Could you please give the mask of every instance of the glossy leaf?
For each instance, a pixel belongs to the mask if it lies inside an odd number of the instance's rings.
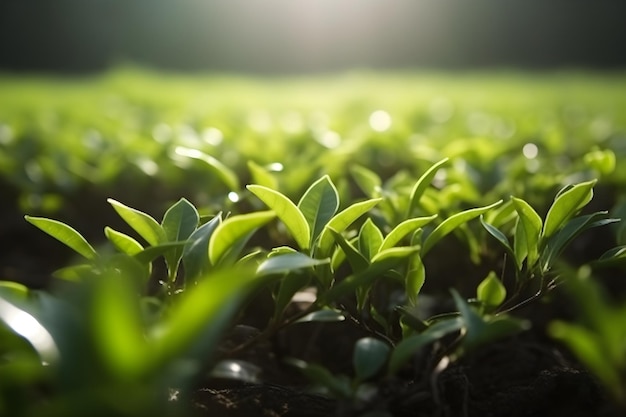
[[[213,233],[222,220],[221,212],[208,222],[196,229],[189,238],[183,249],[182,259],[185,269],[185,276],[189,279],[194,279],[208,272],[210,264],[208,256],[208,249],[209,241]]]
[[[142,245],[133,238],[121,232],[115,230],[107,226],[104,230],[105,235],[110,242],[121,252],[131,256],[136,254],[140,252],[144,249]]]
[[[27,215],[24,219],[46,233],[63,243],[84,257],[91,260],[95,259],[97,256],[95,249],[91,246],[81,234],[71,227],[59,221],[46,218],[29,216]]]
[[[491,308],[495,308],[505,301],[507,292],[505,287],[500,281],[494,271],[491,271],[488,275],[477,287],[477,299],[485,305]]]
[[[363,224],[359,232],[358,239],[358,245],[360,253],[368,260],[374,257],[379,251],[383,241],[383,237],[382,233],[369,217]]]
[[[380,249],[380,251],[394,247],[404,238],[418,229],[429,223],[437,217],[437,215],[431,215],[433,216],[414,218],[406,220],[394,227],[384,239]]]
[[[481,215],[480,220],[482,225],[488,233],[498,241],[505,250],[507,254],[510,258],[514,260],[516,268],[519,272],[521,269],[521,265],[520,265],[513,249],[510,245],[508,238],[498,229],[494,226],[490,224],[485,221],[483,215]]]
[[[593,198],[593,188],[596,182],[595,180],[581,183],[575,185],[558,195],[547,213],[542,233],[542,238],[545,239],[551,236],[567,222],[572,217]]]
[[[339,198],[337,190],[335,186],[327,174],[311,185],[302,197],[297,206],[303,214],[310,228],[310,240],[311,244],[315,241],[323,229],[337,212],[339,205]]]
[[[140,235],[147,242],[151,245],[157,245],[168,240],[162,228],[156,220],[147,214],[133,208],[131,208],[113,199],[108,199],[109,204],[111,204],[120,217]]]
[[[225,255],[228,250],[240,240],[260,227],[272,220],[276,215],[274,211],[263,211],[246,214],[233,216],[225,220],[217,226],[209,241],[208,253],[210,261],[214,266]]]
[[[501,200],[488,206],[471,209],[452,215],[436,227],[426,238],[422,247],[422,257],[429,252],[436,243],[455,229],[470,220],[479,216],[501,204],[503,200]]]
[[[421,198],[425,191],[431,183],[439,168],[448,162],[449,158],[445,158],[440,161],[436,163],[427,170],[418,180],[414,186],[411,192],[408,209],[406,215],[407,219],[411,217],[413,213],[420,203]]]
[[[261,263],[257,269],[256,274],[260,276],[276,274],[283,274],[307,268],[329,263],[331,259],[313,259],[304,254],[297,252],[293,253],[281,254],[270,257]]]
[[[309,244],[311,232],[308,222],[304,215],[296,205],[288,198],[279,192],[259,185],[248,185],[247,189],[255,195],[277,214],[276,215],[285,225],[300,248],[300,249],[305,250],[309,248]]]
[[[357,248],[356,248],[349,242],[342,235],[331,228],[330,231],[350,264],[351,267],[354,272],[358,272],[366,269],[370,264],[369,260],[362,255]]]
[[[463,322],[458,316],[454,318],[440,321],[430,326],[422,333],[404,338],[393,350],[389,359],[388,370],[388,375],[395,375],[401,368],[405,364],[409,361],[417,351],[425,346],[434,342],[452,333],[460,331],[463,326]]]
[[[253,183],[269,188],[274,190],[278,188],[278,182],[274,176],[267,170],[250,159],[247,163],[248,169],[250,171]]]
[[[425,282],[426,276],[425,268],[419,253],[416,253],[410,258],[409,269],[406,274],[405,283],[405,289],[408,300],[411,305],[416,305],[418,296]]]
[[[182,198],[167,210],[163,218],[161,225],[165,233],[168,242],[186,241],[196,229],[199,222],[199,215],[195,207],[187,200]],[[172,273],[176,270],[183,254],[183,246],[166,253],[165,257],[168,267]]]
[[[600,258],[592,263],[595,266],[605,266],[622,265],[626,265],[626,245],[622,245],[611,249],[602,254]]]
[[[332,234],[329,229],[332,229],[341,234],[349,226],[360,217],[366,213],[379,203],[383,199],[372,199],[353,204],[336,215],[330,220],[320,235],[318,246],[318,253],[320,257],[326,257],[330,254],[334,241]]]
[[[358,380],[362,381],[372,377],[378,373],[387,361],[389,355],[390,349],[388,344],[380,340],[370,337],[366,337],[358,340],[355,345],[353,356],[353,366],[355,371],[355,375]]]
[[[534,266],[539,256],[539,243],[541,231],[543,225],[540,217],[532,207],[524,200],[517,198],[512,198],[512,202],[519,217],[518,230],[524,232],[524,237],[523,241],[526,245],[525,251],[521,251],[521,247],[517,250],[520,257],[522,253],[526,253],[528,267],[530,268]],[[524,259],[517,259],[519,265],[521,265]],[[518,232],[516,229],[516,240],[518,237]]]
[[[217,159],[196,149],[194,149],[178,146],[175,150],[176,154],[187,157],[203,161],[216,176],[218,178],[232,191],[239,191],[241,188],[237,174]]]

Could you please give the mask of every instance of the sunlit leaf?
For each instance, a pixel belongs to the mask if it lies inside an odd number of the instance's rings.
[[[196,229],[199,222],[199,215],[195,207],[187,200],[183,198],[168,209],[165,214],[162,221],[161,226],[166,236],[168,242],[186,241]],[[174,250],[168,251],[165,255],[166,262],[171,272],[175,271],[177,268],[183,253],[183,247],[179,247]]]
[[[353,356],[353,365],[355,372],[356,378],[361,381],[365,380],[373,376],[381,370],[383,366],[387,361],[390,350],[390,348],[388,344],[372,337],[366,337],[358,340],[355,345]]]
[[[296,205],[288,198],[279,192],[260,185],[248,185],[247,189],[255,195],[277,214],[276,215],[285,225],[300,248],[303,250],[309,249],[309,244],[311,232],[308,222],[304,215]]]
[[[481,223],[488,233],[496,239],[501,245],[505,250],[508,255],[515,261],[515,265],[517,270],[521,270],[521,265],[520,265],[513,249],[510,245],[508,238],[498,229],[494,226],[490,224],[485,221],[483,215],[481,215],[480,218]]]
[[[419,253],[415,253],[410,259],[409,268],[406,274],[405,283],[407,297],[411,305],[415,305],[417,303],[417,299],[423,285],[425,284],[426,274],[425,268]]]
[[[278,182],[274,176],[267,170],[250,159],[247,163],[248,168],[251,174],[253,184],[254,183],[274,190],[278,188]]]
[[[506,289],[500,281],[494,271],[491,271],[488,275],[477,287],[477,299],[489,307],[493,308],[498,306],[503,303],[506,298]]]
[[[452,215],[436,227],[426,238],[422,247],[422,257],[431,250],[433,246],[440,240],[462,224],[467,222],[494,208],[501,204],[503,200],[501,200],[488,206],[471,209]]]
[[[377,197],[380,193],[382,182],[379,176],[374,172],[362,166],[358,165],[353,165],[350,169],[350,173],[359,187],[369,198],[373,198]]]
[[[306,268],[329,263],[331,259],[313,259],[302,253],[297,252],[293,253],[282,254],[270,257],[260,264],[256,272],[259,276],[275,274],[282,274],[295,271]]]
[[[95,249],[91,246],[81,234],[71,227],[59,221],[46,218],[29,216],[28,215],[24,217],[27,221],[46,233],[63,243],[84,257],[92,260],[96,258],[97,256]]]
[[[411,191],[410,200],[406,217],[410,218],[417,207],[419,206],[421,198],[424,192],[430,184],[440,167],[448,162],[449,158],[445,158],[440,161],[436,163],[427,170],[418,180]]]
[[[370,259],[378,253],[381,247],[383,240],[383,235],[379,228],[374,224],[372,220],[368,218],[363,224],[359,232],[358,239],[358,245],[360,253],[367,259]]]
[[[306,219],[310,228],[311,238],[311,244],[315,241],[323,229],[337,212],[339,205],[339,198],[337,190],[335,186],[328,175],[325,175],[310,186],[298,203],[298,207]]]
[[[153,218],[147,214],[138,210],[129,207],[113,199],[106,200],[112,205],[115,210],[126,223],[130,226],[144,239],[151,245],[157,245],[166,241],[168,241],[166,235],[159,223]]]
[[[384,239],[380,249],[381,251],[393,247],[408,235],[429,223],[437,217],[437,215],[431,215],[433,216],[415,218],[406,220],[394,227]]]
[[[274,211],[263,211],[233,216],[225,220],[217,226],[210,239],[208,250],[210,262],[214,265],[225,255],[227,251],[241,239],[242,239],[277,216]]]
[[[133,238],[121,232],[115,230],[107,226],[104,230],[105,235],[110,242],[121,252],[132,256],[140,252],[144,249],[142,245]]]
[[[335,231],[335,230],[331,228],[329,229],[342,251],[349,263],[353,271],[356,272],[361,271],[365,269],[369,266],[369,260],[364,256],[349,242],[344,238],[342,234]]]
[[[593,198],[593,188],[597,181],[593,180],[574,185],[565,191],[560,193],[555,199],[548,212],[545,221],[542,233],[542,240],[551,236],[559,229],[572,217]]]
[[[233,171],[217,159],[207,154],[196,149],[194,149],[178,146],[175,150],[176,154],[202,161],[207,164],[212,173],[214,173],[228,188],[229,190],[237,192],[241,189],[238,177],[234,171]]]
[[[539,246],[541,230],[543,225],[540,217],[532,207],[524,200],[517,198],[512,198],[512,202],[519,217],[518,229],[520,229],[524,234],[523,242],[526,242],[526,248],[527,264],[530,269],[533,265],[534,266],[539,256]],[[517,259],[520,266],[523,260],[524,259]],[[519,254],[524,252],[519,252],[522,249],[518,249],[518,255]],[[516,230],[516,239],[519,237]]]

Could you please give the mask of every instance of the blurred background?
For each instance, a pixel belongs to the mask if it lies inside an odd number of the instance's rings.
[[[496,0],[222,0],[165,0],[17,1],[5,0],[0,3],[0,70],[73,73],[100,71],[122,63],[130,63],[170,70],[229,71],[248,73],[303,73],[335,71],[348,68],[401,69],[420,67],[453,69],[511,67],[527,69],[570,68],[617,69],[626,65],[626,1],[539,0],[510,1]]]

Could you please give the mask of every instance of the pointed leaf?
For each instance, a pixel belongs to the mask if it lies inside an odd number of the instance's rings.
[[[274,190],[278,188],[278,182],[274,176],[267,170],[250,159],[247,164],[249,170],[251,174],[252,180],[254,183]]]
[[[337,212],[339,205],[339,200],[338,193],[335,186],[327,174],[312,184],[302,197],[297,206],[303,214],[310,228],[310,240],[311,244],[315,241],[323,229]]]
[[[507,292],[505,287],[498,278],[495,272],[491,271],[488,275],[477,287],[477,299],[488,307],[493,308],[497,307],[505,301]]]
[[[410,218],[415,210],[419,204],[422,196],[424,192],[431,183],[439,168],[448,162],[449,158],[444,158],[444,159],[436,163],[427,170],[418,180],[414,186],[411,193],[410,198],[408,209],[406,216]]]
[[[157,245],[166,241],[167,239],[165,233],[162,228],[156,220],[147,214],[135,209],[129,207],[113,199],[106,200],[112,205],[115,210],[126,223],[130,226],[144,239],[151,245]]]
[[[365,194],[367,196],[371,198],[377,197],[380,193],[382,184],[380,177],[374,172],[362,166],[359,165],[355,165],[350,168],[350,172],[355,181],[359,187]]]
[[[349,263],[351,267],[354,272],[358,272],[364,270],[368,267],[370,263],[368,259],[363,256],[358,250],[339,233],[334,230],[335,229],[329,228],[330,231],[338,244],[342,250]]]
[[[330,255],[334,240],[332,234],[329,230],[331,228],[337,232],[341,233],[356,220],[379,203],[383,199],[373,199],[353,204],[336,215],[330,220],[320,235],[318,246],[318,251],[319,257],[326,257]]]
[[[196,209],[188,200],[181,198],[178,202],[171,206],[166,212],[162,221],[161,225],[169,242],[184,241],[196,230],[199,222],[199,215]],[[167,252],[165,256],[166,262],[171,273],[178,268],[178,266],[183,253],[183,247]]]
[[[523,240],[526,244],[526,248],[527,264],[529,269],[533,267],[538,259],[539,253],[539,243],[541,231],[543,225],[540,217],[532,207],[524,200],[517,198],[512,198],[512,202],[518,214],[519,218],[518,226],[521,225],[521,230],[524,234],[524,238]],[[520,266],[523,259],[519,260]],[[516,229],[516,240],[518,237]]]
[[[105,235],[110,242],[121,252],[131,256],[136,254],[140,252],[144,249],[142,245],[133,238],[125,234],[115,230],[107,226],[104,230]]]
[[[194,231],[189,238],[183,249],[182,259],[185,269],[185,276],[189,279],[193,280],[208,272],[210,264],[208,253],[209,240],[217,227],[222,221],[221,213]]]
[[[521,266],[518,261],[514,251],[509,242],[508,238],[498,229],[494,226],[490,224],[485,221],[483,215],[481,215],[480,218],[481,223],[488,233],[496,239],[501,245],[505,250],[508,256],[515,261],[516,270],[521,271]]]
[[[261,263],[257,269],[256,274],[260,276],[275,274],[283,274],[315,266],[329,263],[331,259],[313,259],[302,253],[297,252],[295,253],[290,253],[273,256]]]
[[[240,185],[239,180],[235,172],[215,158],[196,149],[194,149],[178,146],[175,150],[176,154],[195,159],[200,160],[207,164],[210,169],[230,190],[235,192],[240,190]]]
[[[501,204],[502,200],[487,206],[467,210],[453,215],[445,220],[430,233],[425,240],[422,249],[422,257],[431,250],[434,245],[445,236],[461,225],[472,219],[477,217],[494,208]]]
[[[425,281],[425,275],[426,273],[425,268],[419,253],[415,253],[411,258],[408,271],[406,275],[405,286],[406,295],[411,305],[416,305],[418,296]]]
[[[276,215],[285,225],[300,248],[300,249],[305,250],[309,248],[310,235],[311,233],[309,225],[304,215],[296,205],[288,198],[279,192],[260,185],[248,185],[247,189],[255,195],[277,214]]]
[[[380,230],[369,217],[361,227],[358,240],[359,250],[364,257],[369,260],[378,253],[383,241],[383,236]]]
[[[593,188],[597,181],[594,180],[581,183],[575,185],[558,195],[549,210],[546,216],[545,223],[543,228],[542,239],[545,239],[551,236],[559,229],[572,217],[593,198]]]
[[[380,371],[380,370],[387,361],[389,355],[390,349],[389,345],[377,339],[370,337],[366,337],[358,340],[355,345],[353,356],[353,365],[356,377],[360,382],[373,376]]]
[[[241,239],[250,233],[272,220],[276,215],[274,211],[265,211],[233,216],[227,219],[217,226],[210,239],[209,244],[209,259],[214,266],[226,252]]]
[[[97,256],[95,249],[91,246],[81,234],[71,227],[59,221],[46,218],[29,216],[27,215],[24,219],[46,233],[63,243],[84,257],[91,260],[95,259]]]
[[[398,243],[409,234],[424,226],[436,218],[438,215],[431,215],[433,216],[415,218],[409,219],[397,225],[385,238],[380,248],[380,251],[394,247]]]

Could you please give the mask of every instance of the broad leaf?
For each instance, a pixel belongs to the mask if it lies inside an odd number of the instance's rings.
[[[276,215],[285,225],[300,248],[300,249],[305,250],[309,248],[309,244],[311,232],[309,225],[304,215],[296,205],[288,198],[279,192],[260,185],[248,185],[247,189],[255,195],[277,214]]]
[[[375,206],[383,199],[372,199],[353,204],[336,215],[330,220],[320,235],[318,246],[318,257],[326,257],[330,254],[334,241],[332,234],[329,229],[332,229],[339,233],[341,233],[356,220]]]
[[[182,198],[167,210],[162,221],[161,225],[164,231],[168,242],[186,241],[196,229],[199,222],[199,215],[195,207],[186,199]],[[183,246],[166,253],[165,258],[171,274],[177,269],[183,253]]]
[[[240,185],[238,177],[236,173],[215,158],[196,149],[194,149],[178,146],[175,151],[178,155],[200,160],[207,164],[210,169],[230,190],[235,192],[240,190]]]
[[[87,259],[94,260],[97,256],[95,249],[91,246],[81,234],[71,227],[59,221],[40,217],[35,217],[26,215],[24,219],[46,233],[63,243]]]
[[[517,198],[511,198],[519,217],[519,224],[524,234],[524,242],[526,243],[527,265],[529,269],[533,267],[538,259],[539,255],[539,242],[541,231],[543,225],[540,217],[532,207],[524,200]],[[524,259],[518,259],[519,266]],[[516,230],[516,239],[518,238]]]
[[[358,245],[360,253],[368,260],[373,258],[380,250],[383,240],[383,236],[380,230],[369,217],[363,224],[358,235]]]
[[[339,197],[335,186],[327,174],[312,184],[302,197],[297,206],[303,214],[310,228],[310,241],[312,245],[323,229],[337,212],[339,205]]]
[[[280,254],[269,258],[262,262],[257,269],[256,274],[260,276],[276,274],[283,274],[296,271],[301,269],[310,268],[318,265],[330,263],[330,259],[313,259],[304,254],[297,252],[294,253]]]
[[[157,245],[168,240],[162,228],[156,220],[147,214],[135,209],[129,207],[113,199],[106,200],[112,205],[115,210],[126,223],[130,226],[144,239],[151,245]]]
[[[383,366],[387,361],[389,355],[390,349],[388,344],[372,337],[366,337],[358,340],[355,345],[353,356],[353,365],[356,377],[360,382],[373,376],[381,370]]]
[[[133,238],[121,232],[115,230],[107,226],[104,230],[105,235],[110,242],[121,252],[131,256],[140,252],[145,248]]]
[[[434,229],[425,239],[422,249],[422,257],[429,252],[436,243],[455,229],[465,223],[496,207],[502,203],[502,199],[500,201],[484,207],[471,209],[455,214],[445,220]]]
[[[186,278],[193,280],[208,272],[210,264],[208,256],[208,251],[209,241],[213,233],[222,220],[221,213],[194,231],[189,238],[183,250],[182,260],[184,265]]]
[[[424,192],[430,184],[440,167],[447,163],[449,159],[445,157],[444,159],[436,163],[432,166],[420,177],[416,183],[413,188],[410,196],[410,200],[407,213],[406,214],[407,218],[410,218],[417,207],[420,203],[421,198]]]
[[[381,246],[380,251],[394,247],[404,238],[411,233],[424,226],[436,218],[437,214],[432,216],[409,219],[399,224],[385,237]]]
[[[274,211],[264,211],[246,214],[233,216],[227,219],[217,226],[210,239],[208,249],[209,259],[214,266],[220,259],[225,255],[227,251],[241,239],[242,239],[277,216]]]
[[[549,210],[546,216],[545,223],[543,228],[542,239],[545,239],[551,236],[568,221],[572,217],[593,198],[593,187],[597,181],[594,180],[581,183],[575,185],[563,192],[559,193]]]
[[[488,275],[477,287],[477,299],[490,308],[495,308],[502,304],[506,298],[507,290],[492,270]]]

